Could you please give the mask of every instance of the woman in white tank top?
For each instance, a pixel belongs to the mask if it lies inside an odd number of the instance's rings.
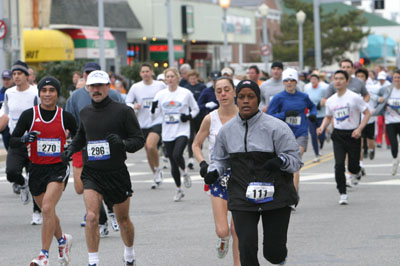
[[[227,122],[237,115],[238,109],[234,100],[236,95],[234,85],[231,79],[227,77],[221,77],[216,81],[215,90],[215,94],[220,106],[218,109],[213,111],[205,117],[197,134],[194,140],[192,147],[194,155],[200,166],[200,174],[203,178],[207,173],[207,169],[208,165],[203,156],[202,151],[202,145],[205,139],[208,138],[209,156],[209,161],[211,161],[211,156],[215,143],[216,137],[221,127]],[[232,219],[231,222],[231,227],[229,228],[228,216],[227,197],[226,185],[219,179],[217,182],[209,186],[209,194],[210,192],[214,217],[216,234],[219,238],[217,244],[218,257],[223,258],[227,253],[229,248],[230,230],[233,238],[233,243],[232,247],[233,251],[234,266],[239,266],[240,264],[238,245],[238,242]],[[205,184],[205,191],[208,191],[208,186]]]

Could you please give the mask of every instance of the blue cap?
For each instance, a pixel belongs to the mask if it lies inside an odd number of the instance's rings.
[[[89,62],[85,64],[83,71],[84,72],[92,71],[97,70],[101,70],[101,69],[100,65],[95,62]]]
[[[2,78],[5,79],[11,79],[12,77],[12,72],[9,70],[4,70],[2,73]]]

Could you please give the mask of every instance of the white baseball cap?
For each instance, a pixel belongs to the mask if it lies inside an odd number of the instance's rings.
[[[112,83],[110,81],[109,75],[104,71],[99,70],[95,70],[90,73],[87,78],[86,85],[101,84],[108,84]]]
[[[221,70],[221,74],[222,76],[226,75],[231,76],[233,75],[233,73],[232,69],[231,69],[227,67],[226,67]]]
[[[297,83],[298,81],[298,73],[295,69],[291,68],[287,68],[287,69],[283,71],[282,76],[282,81],[289,80],[287,79],[296,80]]]
[[[378,74],[377,79],[380,80],[386,80],[387,76],[386,72],[384,71],[380,71]]]

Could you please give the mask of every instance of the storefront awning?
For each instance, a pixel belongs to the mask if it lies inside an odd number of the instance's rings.
[[[57,61],[74,60],[74,44],[72,38],[68,35],[60,31],[56,30],[43,30],[36,29],[32,30],[24,30],[23,36],[24,40],[25,56],[25,60],[29,63],[36,62]]]
[[[75,50],[75,58],[85,58],[94,59],[99,58],[100,54],[99,53],[99,31],[96,29],[64,29],[62,31],[68,34],[73,39]],[[105,58],[115,58],[116,55],[115,50],[115,40],[113,36],[109,30],[104,30],[104,36]]]

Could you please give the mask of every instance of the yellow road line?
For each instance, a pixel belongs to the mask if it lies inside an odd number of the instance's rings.
[[[302,171],[313,167],[318,165],[322,163],[333,159],[334,157],[333,152],[328,154],[321,156],[321,158],[319,162],[313,163],[313,161],[312,160],[305,162],[303,167],[302,167],[300,171]]]

